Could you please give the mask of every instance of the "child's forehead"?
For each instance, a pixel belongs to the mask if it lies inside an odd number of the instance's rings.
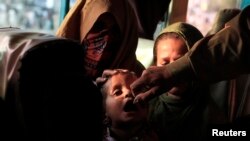
[[[111,84],[118,83],[131,83],[137,79],[136,75],[132,73],[127,73],[127,72],[125,73],[119,73],[113,74],[113,75],[109,77],[108,82],[109,83],[113,83]]]
[[[115,74],[110,77],[110,79],[118,79],[119,78],[123,80],[130,80],[131,79],[132,80],[137,79],[136,75],[135,74],[126,72],[127,73],[122,72],[118,72],[120,73]]]

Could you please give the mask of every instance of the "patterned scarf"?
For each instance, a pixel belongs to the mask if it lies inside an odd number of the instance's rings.
[[[96,76],[98,72],[98,64],[103,56],[104,55],[105,55],[104,51],[107,46],[109,38],[108,34],[106,29],[105,28],[102,32],[98,33],[94,33],[88,34],[86,38],[83,42],[84,42],[84,47],[86,54],[86,56],[84,60],[85,62],[85,68],[87,71],[87,75],[94,76]]]

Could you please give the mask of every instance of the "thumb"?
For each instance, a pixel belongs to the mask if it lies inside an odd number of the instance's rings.
[[[148,102],[153,98],[159,95],[159,94],[156,93],[156,90],[159,88],[156,86],[152,88],[151,89],[143,93],[141,93],[135,96],[135,98],[133,102],[133,103],[137,104],[135,103],[147,103]]]

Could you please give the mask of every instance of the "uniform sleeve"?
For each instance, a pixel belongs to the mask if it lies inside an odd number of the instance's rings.
[[[242,74],[250,72],[250,6],[248,6],[239,14],[231,20],[228,24],[229,26],[217,33],[199,40],[185,56],[171,64],[165,66],[168,67],[172,76],[176,79],[197,79],[198,81],[211,83],[212,82],[216,82],[221,80],[230,79]]]

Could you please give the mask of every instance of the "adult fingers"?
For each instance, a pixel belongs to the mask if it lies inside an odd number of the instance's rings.
[[[158,95],[157,91],[159,88],[160,87],[156,86],[154,87],[153,87],[144,92],[139,94],[135,96],[134,103],[146,103],[150,101],[150,100]]]

